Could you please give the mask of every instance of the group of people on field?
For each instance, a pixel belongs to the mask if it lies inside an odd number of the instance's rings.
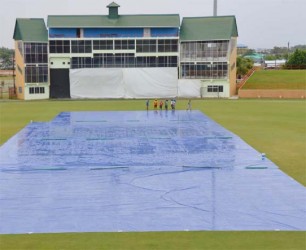
[[[159,106],[160,111],[161,110],[162,110],[164,106],[165,110],[168,110],[169,100],[167,99],[166,98],[165,102],[162,100],[158,101],[156,98],[153,102],[153,106],[154,110],[157,110]],[[172,110],[175,110],[176,104],[176,99],[171,99],[170,104]],[[187,110],[191,110],[191,101],[189,98],[187,106]],[[146,109],[149,110],[149,108],[150,102],[148,98],[146,101]]]

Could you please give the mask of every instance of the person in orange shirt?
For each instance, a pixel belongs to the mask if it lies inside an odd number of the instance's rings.
[[[158,102],[156,98],[153,103],[154,109],[157,109]]]

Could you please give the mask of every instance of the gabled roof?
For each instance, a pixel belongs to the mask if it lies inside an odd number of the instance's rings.
[[[52,15],[48,16],[47,26],[50,28],[88,28],[92,27],[95,28],[102,27],[110,28],[114,27],[118,28],[120,27],[124,28],[139,27],[180,27],[180,18],[178,14],[168,15],[120,15],[114,19],[109,18],[109,16],[105,15]]]
[[[45,24],[44,19],[40,18],[17,18],[16,20],[13,38],[15,40],[20,40],[28,42],[47,42],[48,40],[48,33]]]
[[[118,3],[113,2],[107,6],[108,8],[113,7],[120,7],[120,5],[116,4]]]
[[[180,33],[180,41],[198,41],[203,40],[201,41],[218,40],[228,40],[232,37],[238,37],[237,25],[235,16],[215,16],[211,17],[184,17],[182,23]]]

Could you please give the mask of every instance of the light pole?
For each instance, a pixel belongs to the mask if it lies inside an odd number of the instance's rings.
[[[217,0],[214,0],[214,4],[213,15],[216,16],[217,16]]]
[[[287,63],[289,60],[289,53],[290,47],[290,43],[288,41],[287,54]]]

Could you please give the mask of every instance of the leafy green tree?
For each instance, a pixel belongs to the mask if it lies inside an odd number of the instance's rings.
[[[238,78],[240,78],[244,75],[252,68],[254,63],[253,62],[251,59],[242,57],[238,55],[236,63],[237,67],[237,74]]]
[[[256,53],[257,52],[253,49],[248,49],[243,55],[243,56],[252,55]]]
[[[264,59],[267,60],[276,60],[287,59],[288,55],[287,57],[287,54],[279,55],[267,54],[269,55],[265,55]]]
[[[13,61],[14,51],[13,49],[10,49],[2,47],[0,49],[0,68],[5,69],[12,69],[13,65]]]
[[[291,48],[290,47],[290,52],[293,52],[297,49],[306,50],[306,45],[297,45],[295,46]]]
[[[288,65],[293,66],[302,65],[306,65],[306,50],[304,50],[296,49],[294,53],[290,56],[288,61],[287,64]]]
[[[280,55],[284,55],[288,53],[288,48],[286,47],[279,47],[275,46],[271,51],[271,54],[282,56]]]

